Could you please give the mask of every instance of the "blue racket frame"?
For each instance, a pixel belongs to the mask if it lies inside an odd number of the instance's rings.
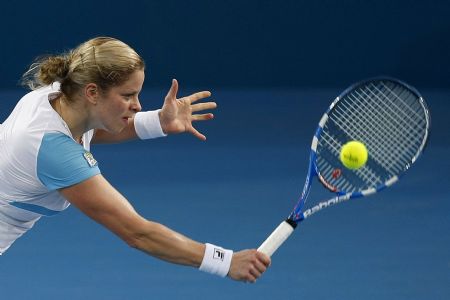
[[[352,192],[341,191],[337,190],[322,177],[317,166],[317,144],[329,115],[337,103],[349,93],[359,86],[367,84],[369,82],[383,80],[391,81],[404,86],[416,95],[424,109],[426,113],[427,128],[425,138],[420,150],[412,160],[411,164],[415,162],[419,156],[423,153],[428,141],[428,137],[431,126],[430,116],[428,108],[420,93],[415,88],[400,80],[390,77],[375,77],[358,82],[352,85],[342,92],[331,104],[323,115],[316,130],[312,141],[311,148],[308,171],[304,186],[300,197],[294,209],[286,221],[295,228],[302,221],[323,208],[351,199],[363,197],[372,194],[376,193],[397,182],[404,172],[398,175],[393,177],[379,185],[362,191]],[[303,209],[311,189],[313,177],[317,177],[322,184],[329,190],[336,193],[336,196],[326,201],[324,201],[304,211]]]
[[[404,171],[410,167],[423,152],[428,140],[430,125],[430,118],[427,106],[420,94],[416,89],[397,79],[386,77],[376,77],[356,83],[345,90],[334,100],[322,117],[316,130],[312,141],[311,148],[308,171],[304,186],[300,197],[293,211],[285,221],[281,222],[278,226],[260,246],[257,250],[270,256],[281,246],[292,233],[300,222],[322,209],[341,202],[354,198],[358,198],[372,194],[382,190],[398,181],[399,177],[403,175]],[[339,189],[326,181],[320,172],[317,164],[318,158],[317,151],[317,147],[330,113],[335,108],[336,104],[348,94],[359,86],[365,85],[373,81],[381,81],[379,80],[391,81],[404,87],[413,93],[420,102],[421,106],[424,110],[426,122],[426,126],[423,138],[415,155],[411,160],[407,159],[406,167],[399,172],[389,173],[389,177],[384,175],[381,184],[368,185],[366,188],[356,189],[350,192]],[[326,201],[324,201],[304,211],[303,210],[312,185],[312,181],[314,177],[318,177],[319,181],[329,190],[336,193],[336,196]]]

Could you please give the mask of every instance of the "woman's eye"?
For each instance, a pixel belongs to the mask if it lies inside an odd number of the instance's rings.
[[[137,98],[138,94],[136,93],[133,93],[129,94],[123,94],[123,96],[126,101],[130,101],[134,99],[135,98]]]

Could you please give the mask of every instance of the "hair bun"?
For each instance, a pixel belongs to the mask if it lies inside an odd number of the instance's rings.
[[[56,81],[62,82],[66,77],[69,71],[69,59],[65,56],[61,55],[59,56],[50,56],[43,60],[40,68],[38,76],[41,82],[45,84],[50,84]]]

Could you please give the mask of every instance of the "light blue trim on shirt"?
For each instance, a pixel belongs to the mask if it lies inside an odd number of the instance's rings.
[[[26,203],[20,202],[10,202],[9,204],[12,206],[25,210],[33,212],[41,215],[48,216],[52,216],[57,214],[61,212],[59,211],[57,211],[46,208],[45,207],[33,204]]]
[[[90,153],[68,136],[58,131],[53,133],[47,133],[43,136],[37,159],[37,174],[40,181],[50,190],[54,190],[70,186],[81,182],[91,177],[100,173],[98,165]]]

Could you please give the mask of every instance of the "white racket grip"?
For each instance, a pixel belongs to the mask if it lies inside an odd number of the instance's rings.
[[[272,233],[261,245],[257,250],[269,256],[273,256],[272,255],[285,241],[292,233],[294,231],[294,227],[284,220]]]

